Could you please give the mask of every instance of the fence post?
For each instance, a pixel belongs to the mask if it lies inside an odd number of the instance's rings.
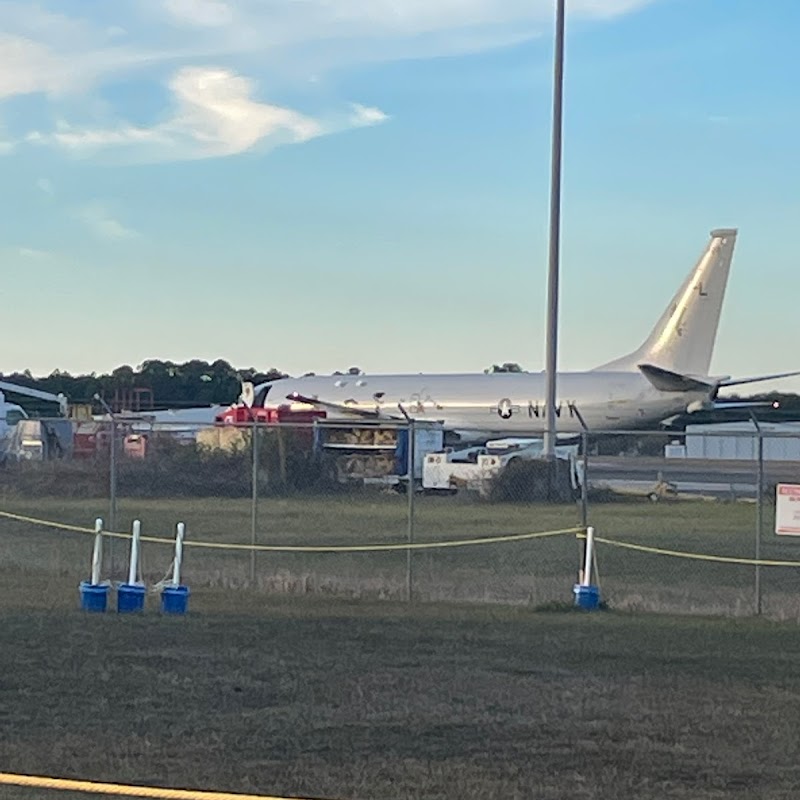
[[[410,546],[414,543],[414,516],[415,488],[414,484],[415,462],[415,425],[413,419],[409,419],[407,427],[408,441],[407,451],[408,473],[408,482],[407,486],[408,500],[407,541]],[[412,550],[409,546],[407,550],[406,579],[406,590],[407,600],[410,604],[413,599],[413,571]]]
[[[747,409],[757,434],[757,464],[756,487],[756,514],[754,559],[758,562],[761,558],[761,540],[763,520],[763,487],[764,475],[763,452],[763,431],[752,409]],[[756,563],[754,567],[754,596],[755,615],[760,616],[762,612],[761,571],[760,563]]]
[[[584,587],[590,586],[592,582],[592,569],[594,554],[594,528],[590,526],[586,527],[585,547],[583,561],[582,576],[579,584]]]
[[[117,519],[117,468],[116,421],[113,415],[111,415],[110,459],[109,496],[109,528],[112,532],[116,531]],[[110,537],[108,550],[109,560],[109,573],[112,580],[115,572],[114,549],[114,537]]]
[[[588,432],[585,428],[582,433],[582,462],[583,466],[581,484],[581,527],[586,529],[588,525],[588,451],[589,441]]]
[[[109,530],[113,532],[116,530],[117,516],[117,479],[116,436],[116,419],[113,411],[99,393],[95,393],[92,398],[100,404],[109,417],[111,425],[111,431],[109,451]],[[114,537],[109,537],[108,549],[109,567],[109,575],[113,580],[114,572]]]
[[[91,573],[91,585],[95,586],[99,585],[102,567],[103,528],[103,521],[99,517],[95,522],[95,536],[93,549]]]
[[[284,490],[286,490],[288,483],[287,463],[286,450],[286,445],[284,435],[284,428],[283,424],[279,424],[276,430],[277,444],[279,463],[281,485]]]
[[[257,539],[258,503],[258,462],[259,458],[258,449],[258,423],[256,419],[252,420],[252,434],[251,438],[252,458],[251,492],[251,539],[250,562],[250,584],[251,588],[255,588],[256,570],[256,554],[255,547]]]
[[[588,526],[588,455],[589,429],[579,409],[575,403],[570,404],[570,412],[577,417],[582,429],[582,452],[583,473],[581,481],[581,526],[586,533]],[[584,538],[581,553],[581,564],[585,562],[586,547],[587,539]],[[583,570],[579,569],[578,579],[581,584],[583,580]]]
[[[759,562],[761,558],[761,543],[763,524],[764,467],[763,434],[759,427],[758,434],[758,453],[756,519],[755,558]],[[756,615],[761,615],[762,609],[761,566],[757,563],[755,567],[755,607]]]
[[[183,551],[183,542],[185,534],[185,524],[181,522],[176,525],[176,532],[174,556],[173,567],[172,586],[176,588],[180,586]]]

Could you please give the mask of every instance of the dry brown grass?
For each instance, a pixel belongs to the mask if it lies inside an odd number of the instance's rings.
[[[795,627],[771,623],[602,614],[537,614],[522,610],[266,598],[255,593],[196,590],[186,618],[161,618],[153,596],[143,617],[86,616],[76,610],[77,592],[73,580],[53,580],[48,587],[22,576],[4,576],[0,607],[0,764],[12,771],[101,780],[328,798],[470,800],[539,798],[551,800],[610,797],[635,799],[790,798],[800,790],[800,676],[796,669],[800,646]],[[29,800],[63,800],[59,794],[0,789],[0,796]]]
[[[258,554],[256,586],[249,587],[249,555],[186,550],[186,579],[193,591],[187,618],[161,618],[154,594],[143,617],[85,616],[78,611],[77,583],[88,574],[91,539],[4,521],[0,522],[0,766],[5,770],[102,780],[332,798],[471,800],[634,798],[640,799],[795,798],[800,794],[800,675],[796,668],[800,645],[795,626],[762,621],[693,619],[614,612],[591,615],[532,612],[538,603],[569,602],[579,545],[571,538],[414,555],[415,595],[428,603],[397,603],[405,588],[405,554],[313,556]],[[748,615],[752,612],[752,568],[631,553],[604,546],[598,550],[603,596],[617,609]],[[595,506],[591,518],[603,536],[662,547],[748,557],[752,555],[754,508],[748,504],[630,502]],[[259,542],[348,544],[404,540],[406,498],[366,492],[343,496],[264,500],[259,507]],[[419,541],[567,527],[578,521],[576,507],[489,505],[456,498],[421,498],[416,507]],[[146,534],[169,535],[177,520],[187,521],[190,539],[248,542],[251,508],[245,499],[121,500],[120,527],[142,518]],[[1,508],[84,525],[107,513],[105,500],[46,499],[6,501]],[[796,569],[764,570],[765,608],[774,617],[800,618]],[[149,583],[164,576],[171,549],[147,544],[142,558]],[[0,787],[0,799],[68,800],[68,796]],[[795,547],[764,534],[764,555],[799,560]],[[123,577],[125,543],[116,543],[115,577]]]
[[[537,605],[568,600],[579,562],[579,545],[573,537],[414,554],[414,590],[419,600]],[[598,549],[599,573],[604,597],[614,608],[675,613],[750,615],[754,609],[754,568],[623,551],[602,544]],[[643,501],[597,504],[590,514],[600,536],[641,544],[700,553],[750,558],[754,553],[755,510],[753,504],[682,501],[653,504]],[[257,542],[273,544],[355,544],[405,541],[407,534],[407,499],[396,495],[365,491],[346,495],[264,499],[259,505]],[[248,553],[191,548],[194,540],[247,543],[250,539],[251,508],[248,500],[208,498],[172,500],[122,499],[119,504],[119,528],[127,529],[134,518],[142,519],[144,534],[170,536],[178,519],[188,524],[185,576],[190,585],[233,589],[250,587],[251,561]],[[334,555],[259,553],[255,561],[255,586],[265,593],[401,600],[406,593],[406,557],[404,552],[382,553]],[[416,502],[416,541],[517,533],[577,525],[576,506],[489,504],[463,498],[422,497]],[[0,519],[0,566],[23,570],[38,569],[79,580],[87,575],[91,543],[87,537],[50,531]],[[89,526],[96,515],[107,516],[107,501],[46,498],[5,500],[0,508]],[[800,605],[795,588],[800,571],[796,568],[762,569],[763,610],[774,619],[800,619]],[[170,564],[171,548],[147,543],[142,564],[149,583],[163,578]],[[762,545],[763,557],[800,561],[797,541],[780,541],[765,528]],[[127,543],[114,542],[114,565],[107,561],[106,573],[120,580],[125,574]]]

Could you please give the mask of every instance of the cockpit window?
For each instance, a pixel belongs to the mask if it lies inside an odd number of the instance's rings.
[[[6,424],[10,427],[14,426],[21,420],[26,418],[25,413],[20,410],[16,409],[9,409],[6,414]]]
[[[271,384],[267,384],[263,386],[256,392],[254,400],[254,407],[264,407],[267,396],[271,387]]]

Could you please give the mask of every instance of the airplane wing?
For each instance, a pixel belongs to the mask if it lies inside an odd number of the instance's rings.
[[[776,401],[721,401],[709,399],[710,400],[700,400],[689,403],[685,411],[689,414],[705,411],[735,411],[740,409],[761,408],[769,408],[778,409],[781,405]]]
[[[768,375],[750,377],[737,379],[731,378],[727,378],[720,381],[716,384],[720,387],[732,386],[780,379],[790,377],[794,377],[800,375],[800,371],[787,372]]]
[[[322,400],[316,397],[309,397],[302,395],[297,392],[293,392],[285,397],[288,401],[303,403],[323,409],[331,410],[350,415],[367,419],[399,420],[403,418],[397,416],[391,415],[377,409],[373,410],[364,409],[351,406],[345,403],[338,403]]]
[[[796,371],[744,378],[732,378],[728,376],[716,378],[681,374],[649,364],[639,364],[638,367],[641,372],[656,389],[667,392],[707,392],[707,397],[690,403],[685,410],[690,414],[702,411],[728,411],[747,408],[769,407],[778,408],[776,403],[761,401],[718,401],[717,394],[721,388],[797,376],[800,371]],[[675,417],[662,421],[661,425],[668,425]]]
[[[683,374],[675,372],[650,364],[639,364],[638,368],[654,387],[662,391],[676,392],[687,391],[709,391],[714,397],[720,388],[781,379],[800,375],[800,371],[795,371],[742,378],[734,378],[727,376],[716,378]]]

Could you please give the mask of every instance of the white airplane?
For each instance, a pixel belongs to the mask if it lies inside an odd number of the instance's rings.
[[[4,393],[0,390],[0,441],[8,435],[10,431],[20,420],[29,418],[27,414],[18,404],[6,402]]]
[[[720,388],[798,375],[800,371],[738,379],[708,375],[737,234],[737,229],[713,229],[709,243],[644,342],[635,351],[588,371],[557,373],[557,433],[576,434],[582,430],[581,417],[590,430],[605,431],[653,428],[676,414],[732,406],[715,404]],[[255,407],[325,410],[327,419],[364,419],[394,421],[409,419],[441,422],[446,430],[492,435],[539,435],[545,426],[545,373],[523,373],[311,376],[276,380],[243,392],[242,402]]]
[[[8,392],[14,394],[57,403],[62,415],[66,415],[67,407],[67,398],[62,394],[54,394],[26,387],[0,380],[0,438],[5,438],[18,422],[23,419],[27,419],[28,415],[20,405],[6,401],[4,392]]]

